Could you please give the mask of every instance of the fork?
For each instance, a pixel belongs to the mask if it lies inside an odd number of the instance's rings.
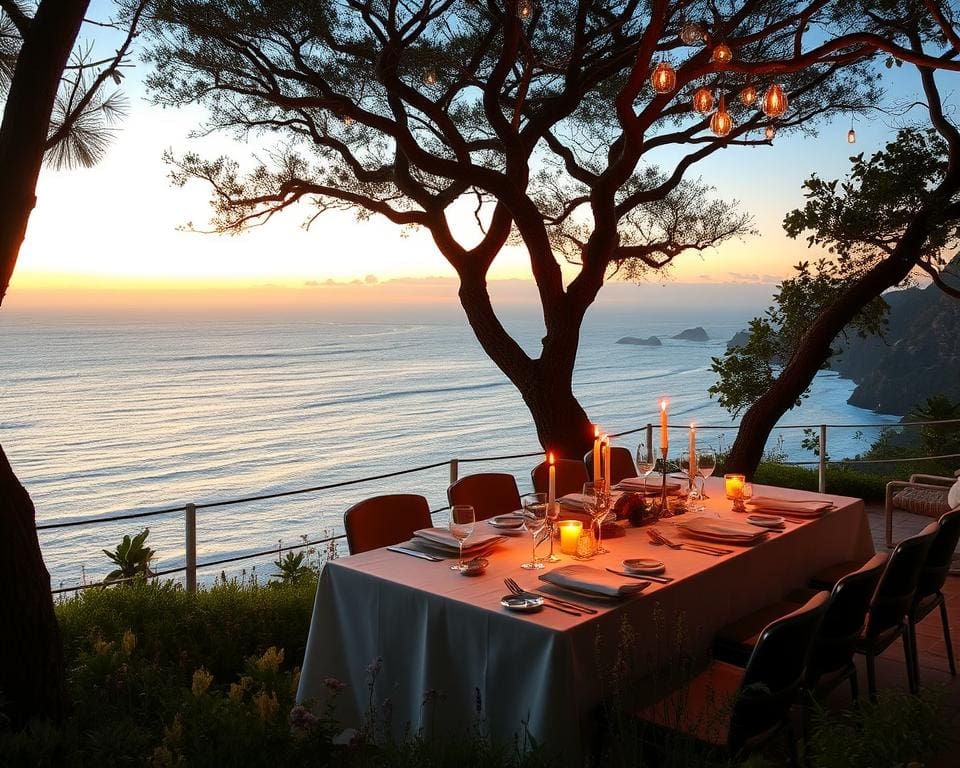
[[[697,552],[714,556],[721,556],[727,554],[732,554],[733,550],[717,548],[699,544],[674,542],[668,539],[661,533],[652,528],[647,530],[648,535],[654,543],[665,545],[672,549],[677,550],[685,549],[685,550]]]
[[[533,595],[544,599],[545,605],[573,615],[582,615],[582,613],[595,614],[599,612],[595,609],[575,603],[570,602],[554,597],[550,595],[536,594],[523,589],[514,579],[508,577],[503,580],[507,587],[513,594],[520,595]]]

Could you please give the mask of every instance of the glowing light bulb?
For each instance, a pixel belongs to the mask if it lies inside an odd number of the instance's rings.
[[[782,87],[778,84],[774,83],[768,87],[764,94],[761,107],[764,114],[770,117],[774,118],[782,116],[786,112],[788,105],[788,98]]]
[[[429,86],[434,86],[437,82],[437,74],[435,70],[431,68],[424,71],[422,77],[423,83]]]
[[[713,133],[719,137],[725,137],[730,133],[733,127],[732,117],[726,109],[725,98],[721,95],[718,108],[711,118],[710,123],[710,127]]]
[[[712,92],[706,88],[699,88],[694,93],[692,99],[693,110],[701,114],[707,114],[712,110],[714,103],[714,98]]]
[[[752,85],[748,85],[739,92],[739,101],[745,106],[749,107],[755,102],[758,97],[757,89]]]
[[[731,62],[733,58],[733,53],[729,46],[724,43],[720,43],[713,49],[712,60],[715,64],[723,66]]]
[[[651,84],[655,92],[659,94],[667,94],[674,90],[676,86],[676,73],[671,64],[667,61],[661,61],[656,66],[653,71],[651,78]]]
[[[767,125],[764,132],[765,138],[772,141],[776,134],[776,130],[775,126],[771,125]]]

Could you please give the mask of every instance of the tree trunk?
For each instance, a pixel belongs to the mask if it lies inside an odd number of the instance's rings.
[[[794,353],[770,389],[748,408],[743,417],[735,440],[725,463],[726,471],[752,475],[761,461],[764,448],[773,428],[809,386],[824,362],[828,359],[833,341],[867,304],[888,289],[902,282],[921,257],[928,235],[929,210],[918,215],[904,233],[893,254],[879,262],[858,279],[819,316],[803,337]]]
[[[539,440],[544,449],[553,451],[558,458],[581,458],[592,446],[593,432],[588,417],[572,392],[572,376],[577,350],[582,312],[571,311],[562,313],[562,319],[547,324],[552,328],[544,342],[543,353],[538,360],[531,359],[502,326],[493,309],[484,277],[461,273],[460,300],[475,335],[485,352],[518,389],[533,418]]]
[[[49,574],[45,568],[35,528],[35,510],[28,494],[18,480],[0,448],[0,612],[5,620],[0,640],[0,696],[4,711],[16,728],[32,717],[61,717],[64,708],[64,668],[61,644],[51,595]],[[88,0],[65,2],[42,0],[33,18],[21,20],[22,43],[7,95],[0,132],[0,175],[4,189],[0,201],[0,304],[6,293],[35,202],[36,185],[44,156],[52,109],[63,72],[88,7]]]
[[[43,560],[35,528],[35,510],[29,495],[17,479],[5,454],[0,447],[0,605],[7,620],[0,637],[0,693],[4,713],[17,729],[34,716],[58,718],[62,715],[64,702],[64,665],[60,637],[50,591],[50,577]]]

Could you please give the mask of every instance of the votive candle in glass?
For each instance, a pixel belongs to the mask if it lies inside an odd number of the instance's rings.
[[[724,474],[726,498],[730,500],[737,500],[743,498],[743,490],[746,478],[744,474]]]
[[[562,553],[570,555],[575,555],[577,551],[577,546],[582,530],[582,521],[566,520],[558,523],[560,534],[560,549]]]

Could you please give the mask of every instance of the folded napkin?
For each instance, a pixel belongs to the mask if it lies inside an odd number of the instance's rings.
[[[614,574],[584,565],[570,565],[556,568],[540,576],[539,579],[557,586],[600,596],[613,597],[626,597],[639,593],[648,586],[650,582],[632,580],[628,582]]]
[[[786,512],[803,515],[816,516],[833,507],[831,501],[807,500],[794,500],[760,496],[746,501],[746,505],[753,511]]]
[[[432,545],[451,549],[459,551],[459,543],[448,529],[433,527],[418,530],[414,532],[414,539],[419,538]],[[464,552],[490,546],[504,540],[502,535],[489,533],[487,534],[475,532],[464,541]]]
[[[560,497],[557,501],[564,506],[581,509],[585,507],[584,496],[582,493],[572,493]]]
[[[653,494],[660,493],[662,489],[662,478],[658,475],[655,479],[650,477],[644,487],[643,478],[626,478],[620,481],[614,488],[620,490],[630,492],[643,492],[645,487],[648,494]],[[681,487],[679,483],[668,481],[665,486],[668,492],[677,492]]]
[[[734,538],[754,538],[765,535],[763,531],[758,531],[756,527],[748,524],[735,521],[698,517],[677,523],[678,528],[692,532]]]

